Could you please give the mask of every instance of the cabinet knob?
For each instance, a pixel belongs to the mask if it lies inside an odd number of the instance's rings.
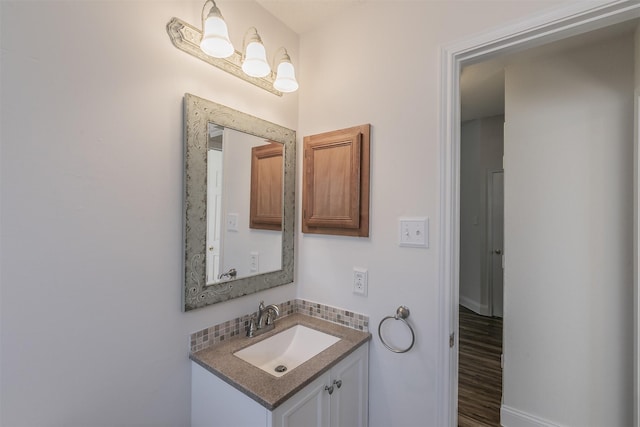
[[[342,380],[334,380],[333,383],[338,389],[340,388],[342,384]]]
[[[325,390],[327,390],[330,396],[333,393],[334,389],[333,385],[329,386],[325,386]]]

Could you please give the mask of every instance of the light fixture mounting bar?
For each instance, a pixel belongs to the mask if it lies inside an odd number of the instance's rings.
[[[236,50],[229,58],[215,58],[205,54],[200,48],[199,44],[202,37],[201,30],[177,18],[173,17],[167,24],[167,31],[171,40],[175,47],[183,51],[212,65],[278,96],[282,96],[283,93],[273,88],[274,79],[272,73],[265,77],[261,78],[251,77],[245,74],[242,69],[242,54]]]

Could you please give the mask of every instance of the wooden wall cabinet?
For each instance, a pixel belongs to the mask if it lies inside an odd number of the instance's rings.
[[[272,143],[265,145],[257,146],[252,148],[251,171],[250,214],[250,228],[258,229],[281,230],[282,226],[283,192],[283,145],[278,143]]]
[[[303,208],[302,229],[303,233],[327,234],[364,237],[368,237],[369,233],[370,146],[370,125],[368,124],[346,129],[304,137],[303,188]]]

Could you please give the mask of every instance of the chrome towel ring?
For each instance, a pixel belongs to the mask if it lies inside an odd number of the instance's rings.
[[[404,306],[400,306],[397,310],[395,316],[387,316],[383,318],[379,324],[378,329],[378,333],[380,340],[385,347],[391,351],[395,353],[403,353],[407,352],[414,346],[415,340],[415,335],[414,331],[412,327],[406,320],[410,314],[408,307]],[[381,331],[382,324],[389,319],[400,320],[408,327],[411,333],[412,338],[411,343],[406,349],[397,349],[390,346],[386,343],[382,336]]]

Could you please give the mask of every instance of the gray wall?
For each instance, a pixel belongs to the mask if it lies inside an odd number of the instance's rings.
[[[188,334],[255,310],[260,298],[275,303],[296,297],[294,284],[184,314],[181,309],[182,282],[183,96],[186,91],[291,128],[297,128],[297,94],[279,98],[175,49],[166,32],[166,24],[173,15],[197,25],[203,2],[0,2],[2,54],[1,243],[1,426],[26,426],[189,426],[190,374],[188,355]],[[270,44],[287,46],[294,61],[298,59],[298,37],[252,2],[222,5],[236,47],[250,21]]]

